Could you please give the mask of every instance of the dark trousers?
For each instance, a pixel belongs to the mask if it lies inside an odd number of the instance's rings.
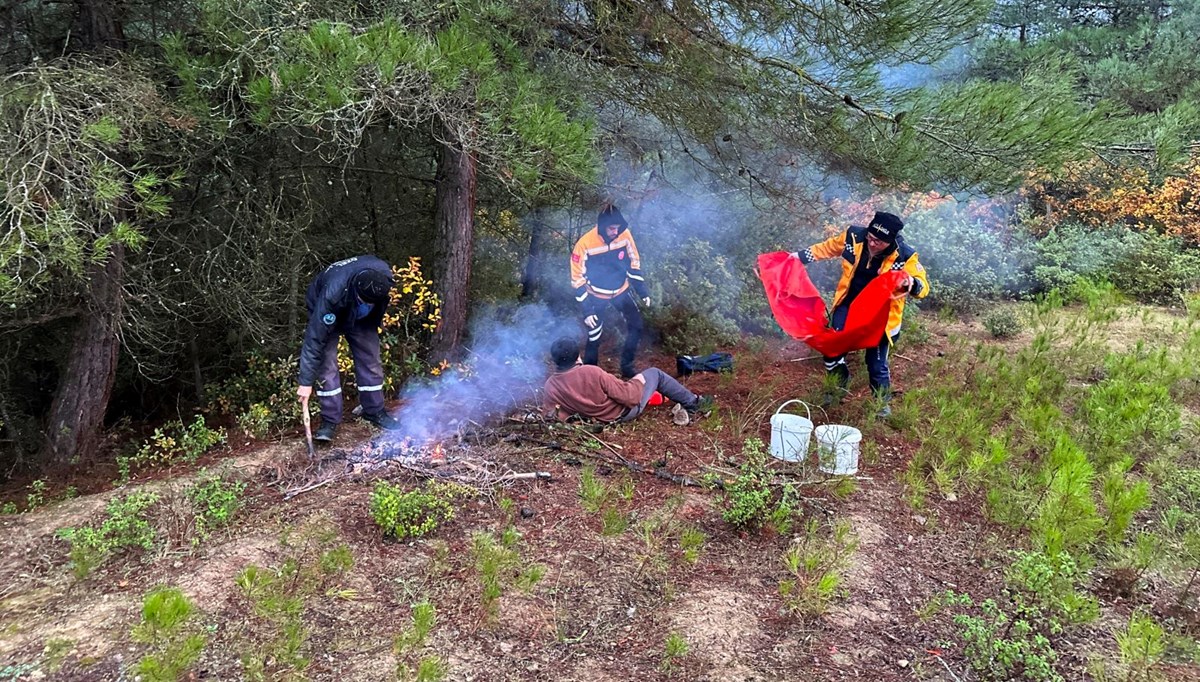
[[[341,424],[343,413],[343,399],[337,360],[338,339],[342,334],[346,337],[352,354],[356,384],[364,414],[378,414],[384,410],[383,388],[384,378],[380,352],[380,342],[377,326],[369,324],[351,323],[348,327],[341,329],[339,334],[331,334],[323,351],[321,364],[318,370],[318,386],[316,393],[321,410],[321,418],[324,424]]]
[[[643,318],[631,288],[607,302],[620,312],[626,322],[626,336],[621,356],[621,369],[623,374],[632,375],[637,348],[643,328]],[[583,362],[592,365],[598,365],[599,348],[603,331],[603,318],[608,306],[604,306],[595,311],[599,319],[595,329],[587,329],[588,340],[584,351]]]
[[[890,346],[900,336],[898,332],[889,339],[886,333],[876,347],[865,349],[865,360],[868,372],[870,388],[876,396],[884,398],[890,397],[890,377],[889,356]],[[830,375],[835,376],[840,387],[845,388],[850,381],[850,373],[845,354],[835,357],[824,357],[825,368]],[[847,316],[849,304],[844,302],[834,310],[831,319],[831,327],[838,331],[843,330]]]
[[[639,404],[629,409],[627,413],[620,418],[617,422],[627,422],[633,420],[644,411],[648,402],[655,391],[659,391],[668,399],[686,406],[696,401],[698,397],[675,379],[658,368],[649,368],[641,372],[646,381]]]

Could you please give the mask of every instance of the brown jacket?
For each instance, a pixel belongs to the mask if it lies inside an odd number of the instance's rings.
[[[554,413],[560,421],[576,414],[606,422],[613,422],[620,418],[628,408],[639,405],[645,384],[636,380],[623,381],[594,365],[578,365],[570,369],[556,372],[547,379],[545,386],[544,407],[547,414]]]

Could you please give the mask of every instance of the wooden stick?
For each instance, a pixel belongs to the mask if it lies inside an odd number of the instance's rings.
[[[961,682],[960,678],[954,673],[942,658],[940,655],[933,656],[937,659],[951,676],[955,682]]]
[[[311,419],[308,407],[309,398],[305,397],[302,401],[302,419],[305,430],[307,449],[310,463],[316,461],[316,457],[311,425]]]
[[[536,471],[535,472],[515,473],[506,474],[496,478],[496,482],[504,482],[516,480],[553,480],[552,476],[550,472]]]
[[[339,475],[299,489],[290,491],[284,495],[284,501],[289,500],[299,495],[319,488],[339,480],[342,477]]]

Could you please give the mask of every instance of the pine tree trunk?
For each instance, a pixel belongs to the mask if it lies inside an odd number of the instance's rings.
[[[529,224],[531,236],[529,250],[521,282],[521,292],[520,296],[522,300],[533,300],[541,297],[542,289],[542,278],[545,272],[548,257],[547,248],[547,225],[539,218],[535,217],[530,219]]]
[[[43,461],[59,465],[88,460],[94,456],[100,443],[104,419],[115,381],[119,349],[119,326],[123,304],[124,248],[118,245],[105,263],[93,266],[91,274],[90,301],[82,316],[72,344],[66,369],[58,384],[50,412]]]
[[[442,318],[432,344],[435,357],[448,357],[452,355],[465,336],[468,315],[470,274],[472,262],[476,192],[476,160],[470,152],[465,150],[455,131],[444,126],[436,178],[436,213],[435,220],[439,243],[440,271],[436,281],[442,301]]]
[[[76,17],[76,31],[81,37],[84,49],[88,51],[96,51],[107,49],[123,50],[128,46],[123,30],[123,4],[117,0],[74,0],[78,11]]]

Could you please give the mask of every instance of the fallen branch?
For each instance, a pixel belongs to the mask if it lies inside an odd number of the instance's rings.
[[[934,656],[942,665],[951,676],[955,682],[961,682],[961,679],[955,674],[944,660],[938,654]]]
[[[549,481],[553,480],[552,476],[550,472],[536,471],[535,472],[515,473],[516,472],[503,475],[496,479],[498,483],[518,480],[542,480]]]
[[[674,473],[668,471],[663,468],[658,468],[654,470],[654,475],[658,478],[670,481],[684,486],[693,487],[707,487],[704,483],[696,480],[688,476]],[[723,482],[717,486],[723,488]]]
[[[288,491],[284,496],[284,502],[306,492],[317,489],[334,482],[342,478],[342,475],[338,475],[316,483],[294,490]]]

